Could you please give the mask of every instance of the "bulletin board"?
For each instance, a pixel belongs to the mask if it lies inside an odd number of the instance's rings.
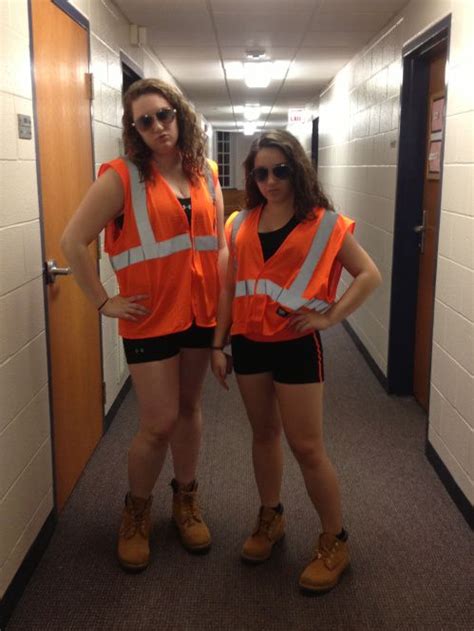
[[[445,114],[445,94],[442,92],[431,96],[429,107],[429,125],[428,142],[426,166],[426,175],[427,179],[440,179],[442,150],[444,136]]]

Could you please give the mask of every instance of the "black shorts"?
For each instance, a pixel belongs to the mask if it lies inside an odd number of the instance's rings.
[[[181,332],[160,336],[148,338],[136,339],[123,338],[124,349],[128,364],[142,363],[163,360],[174,356],[178,354],[182,348],[208,348],[211,346],[214,332],[214,327],[200,327],[194,324],[191,327]]]
[[[242,335],[232,336],[232,351],[234,371],[238,374],[246,375],[270,372],[276,382],[291,384],[319,383],[324,381],[323,351],[319,332],[315,332],[293,340],[270,342],[263,342],[253,341]]]

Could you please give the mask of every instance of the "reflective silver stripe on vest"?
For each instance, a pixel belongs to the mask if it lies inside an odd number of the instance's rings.
[[[136,263],[154,259],[166,257],[178,252],[191,249],[191,241],[188,233],[184,233],[171,239],[153,243],[144,247],[140,246],[135,247],[114,256],[109,257],[114,270],[118,271]]]
[[[318,264],[330,238],[337,221],[337,213],[326,210],[314,237],[309,251],[299,273],[291,285],[291,290],[297,293],[302,294],[308,285],[315,269]]]
[[[256,280],[245,280],[236,282],[235,293],[235,297],[239,297],[253,295],[255,294],[255,286]]]
[[[145,183],[140,181],[139,172],[136,166],[129,159],[123,158],[128,168],[130,178],[132,209],[136,222],[141,244],[117,255],[109,256],[113,270],[118,271],[136,263],[165,257],[192,248],[191,238],[187,232],[166,240],[156,241],[149,219],[146,202],[146,190]],[[199,236],[194,238],[195,249],[201,251],[218,250],[217,236]],[[212,181],[212,189],[214,192],[214,186]]]
[[[235,249],[236,239],[237,233],[242,223],[248,215],[250,211],[244,209],[239,211],[232,224],[230,240],[231,242],[232,249],[235,253]],[[237,259],[234,255],[233,260],[233,266],[235,273],[237,270]]]
[[[146,198],[146,190],[145,183],[140,181],[138,167],[127,158],[125,161],[127,165],[130,179],[132,208],[134,213],[141,244],[145,250],[147,245],[153,245],[157,243],[148,217]]]
[[[205,175],[206,179],[207,187],[212,200],[214,204],[216,203],[216,199],[215,188],[212,170],[208,162],[206,161]]]
[[[306,300],[303,294],[312,277],[314,271],[317,266],[328,243],[337,221],[337,213],[330,211],[325,212],[300,271],[289,288],[282,287],[271,280],[263,278],[256,280],[241,280],[236,283],[235,297],[241,297],[255,295],[266,295],[279,304],[292,310],[296,310],[305,307],[311,310],[322,312],[326,311],[331,305],[325,301],[317,299]],[[238,231],[243,221],[247,215],[249,211],[241,211],[233,221],[231,238],[234,248]],[[239,218],[237,226],[235,225]]]
[[[323,312],[329,308],[331,304],[319,299],[308,300],[293,292],[292,288],[288,289],[280,286],[268,279],[260,279],[257,281],[254,279],[250,280],[241,280],[236,283],[235,298],[256,295],[267,295],[274,301],[287,308],[292,310],[296,310],[305,307],[313,311]]]
[[[231,235],[231,242],[233,250],[235,251],[236,237],[239,229],[245,219],[249,214],[249,210],[244,209],[239,211],[232,224]]]
[[[213,236],[196,236],[194,240],[195,249],[201,251],[210,251],[218,249],[218,242],[217,237]]]
[[[328,303],[322,300],[314,299],[316,300],[308,301],[303,305],[304,307],[317,312],[323,313],[328,309],[331,307],[331,303]]]

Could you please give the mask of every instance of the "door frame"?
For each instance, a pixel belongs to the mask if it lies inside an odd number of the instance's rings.
[[[119,52],[120,56],[120,60],[122,71],[122,76],[127,70],[131,74],[136,75],[135,80],[144,78],[144,74],[141,68],[140,68],[121,48]],[[124,92],[123,85],[122,87],[122,93]]]
[[[311,148],[311,160],[316,171],[318,170],[319,154],[319,115],[312,120]]]
[[[413,395],[414,361],[419,260],[418,236],[413,230],[413,226],[422,223],[422,208],[425,160],[413,160],[414,155],[426,155],[426,122],[428,103],[429,66],[427,59],[432,48],[446,39],[447,45],[447,65],[449,61],[451,26],[450,14],[404,46],[402,50],[403,78],[400,103],[400,127],[393,248],[387,381],[388,393],[403,395]],[[439,225],[442,191],[444,150],[445,142],[443,142],[441,159],[440,196],[437,215]],[[448,86],[446,82],[446,103],[448,96]],[[438,253],[439,230],[436,247]],[[413,209],[417,210],[418,215],[413,213]]]
[[[34,70],[35,57],[34,57],[32,11],[31,0],[28,0],[28,15],[30,38],[30,51],[34,129],[36,157],[36,176],[37,180],[41,247],[42,262],[46,260],[43,195],[41,181],[41,161],[39,149],[39,142],[36,88]],[[55,432],[54,426],[53,391],[50,346],[50,324],[48,310],[48,288],[44,279],[43,284],[43,300],[45,323],[46,351],[48,378],[48,398],[50,413],[50,427],[51,445],[53,498],[54,502],[53,511],[55,524],[58,516],[56,478],[56,461],[54,451]],[[90,24],[88,19],[66,0],[49,0],[53,4],[87,32],[88,71],[91,72],[91,57]],[[90,99],[90,123],[92,170],[92,180],[95,181],[95,155],[93,125],[93,99]],[[102,327],[99,318],[100,367],[102,383],[104,379],[103,358],[103,342]],[[105,431],[104,402],[102,395],[102,437]],[[100,272],[100,261],[98,257],[97,262],[97,271]]]

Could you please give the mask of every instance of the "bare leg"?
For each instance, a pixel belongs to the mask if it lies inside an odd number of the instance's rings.
[[[130,491],[134,497],[148,498],[152,491],[163,464],[170,439],[178,418],[179,384],[179,355],[160,361],[129,365],[130,371],[138,400],[140,421],[139,430],[133,439],[129,451],[128,462]]]
[[[252,450],[254,473],[262,505],[269,507],[278,506],[280,498],[283,464],[283,456],[281,442],[281,422],[276,399],[272,376],[269,372],[255,375],[237,375],[238,384],[252,429],[253,435]]]
[[[284,430],[289,444],[300,466],[309,496],[320,517],[323,531],[334,535],[340,533],[342,526],[341,501],[338,479],[335,470],[326,453],[323,441],[322,408],[323,384],[289,384],[275,383],[275,387],[281,412]]]
[[[173,459],[175,478],[182,485],[190,484],[195,478],[201,442],[202,429],[201,398],[202,387],[209,363],[209,349],[185,349],[180,351],[179,381],[179,412],[178,421],[171,437],[170,445]]]

